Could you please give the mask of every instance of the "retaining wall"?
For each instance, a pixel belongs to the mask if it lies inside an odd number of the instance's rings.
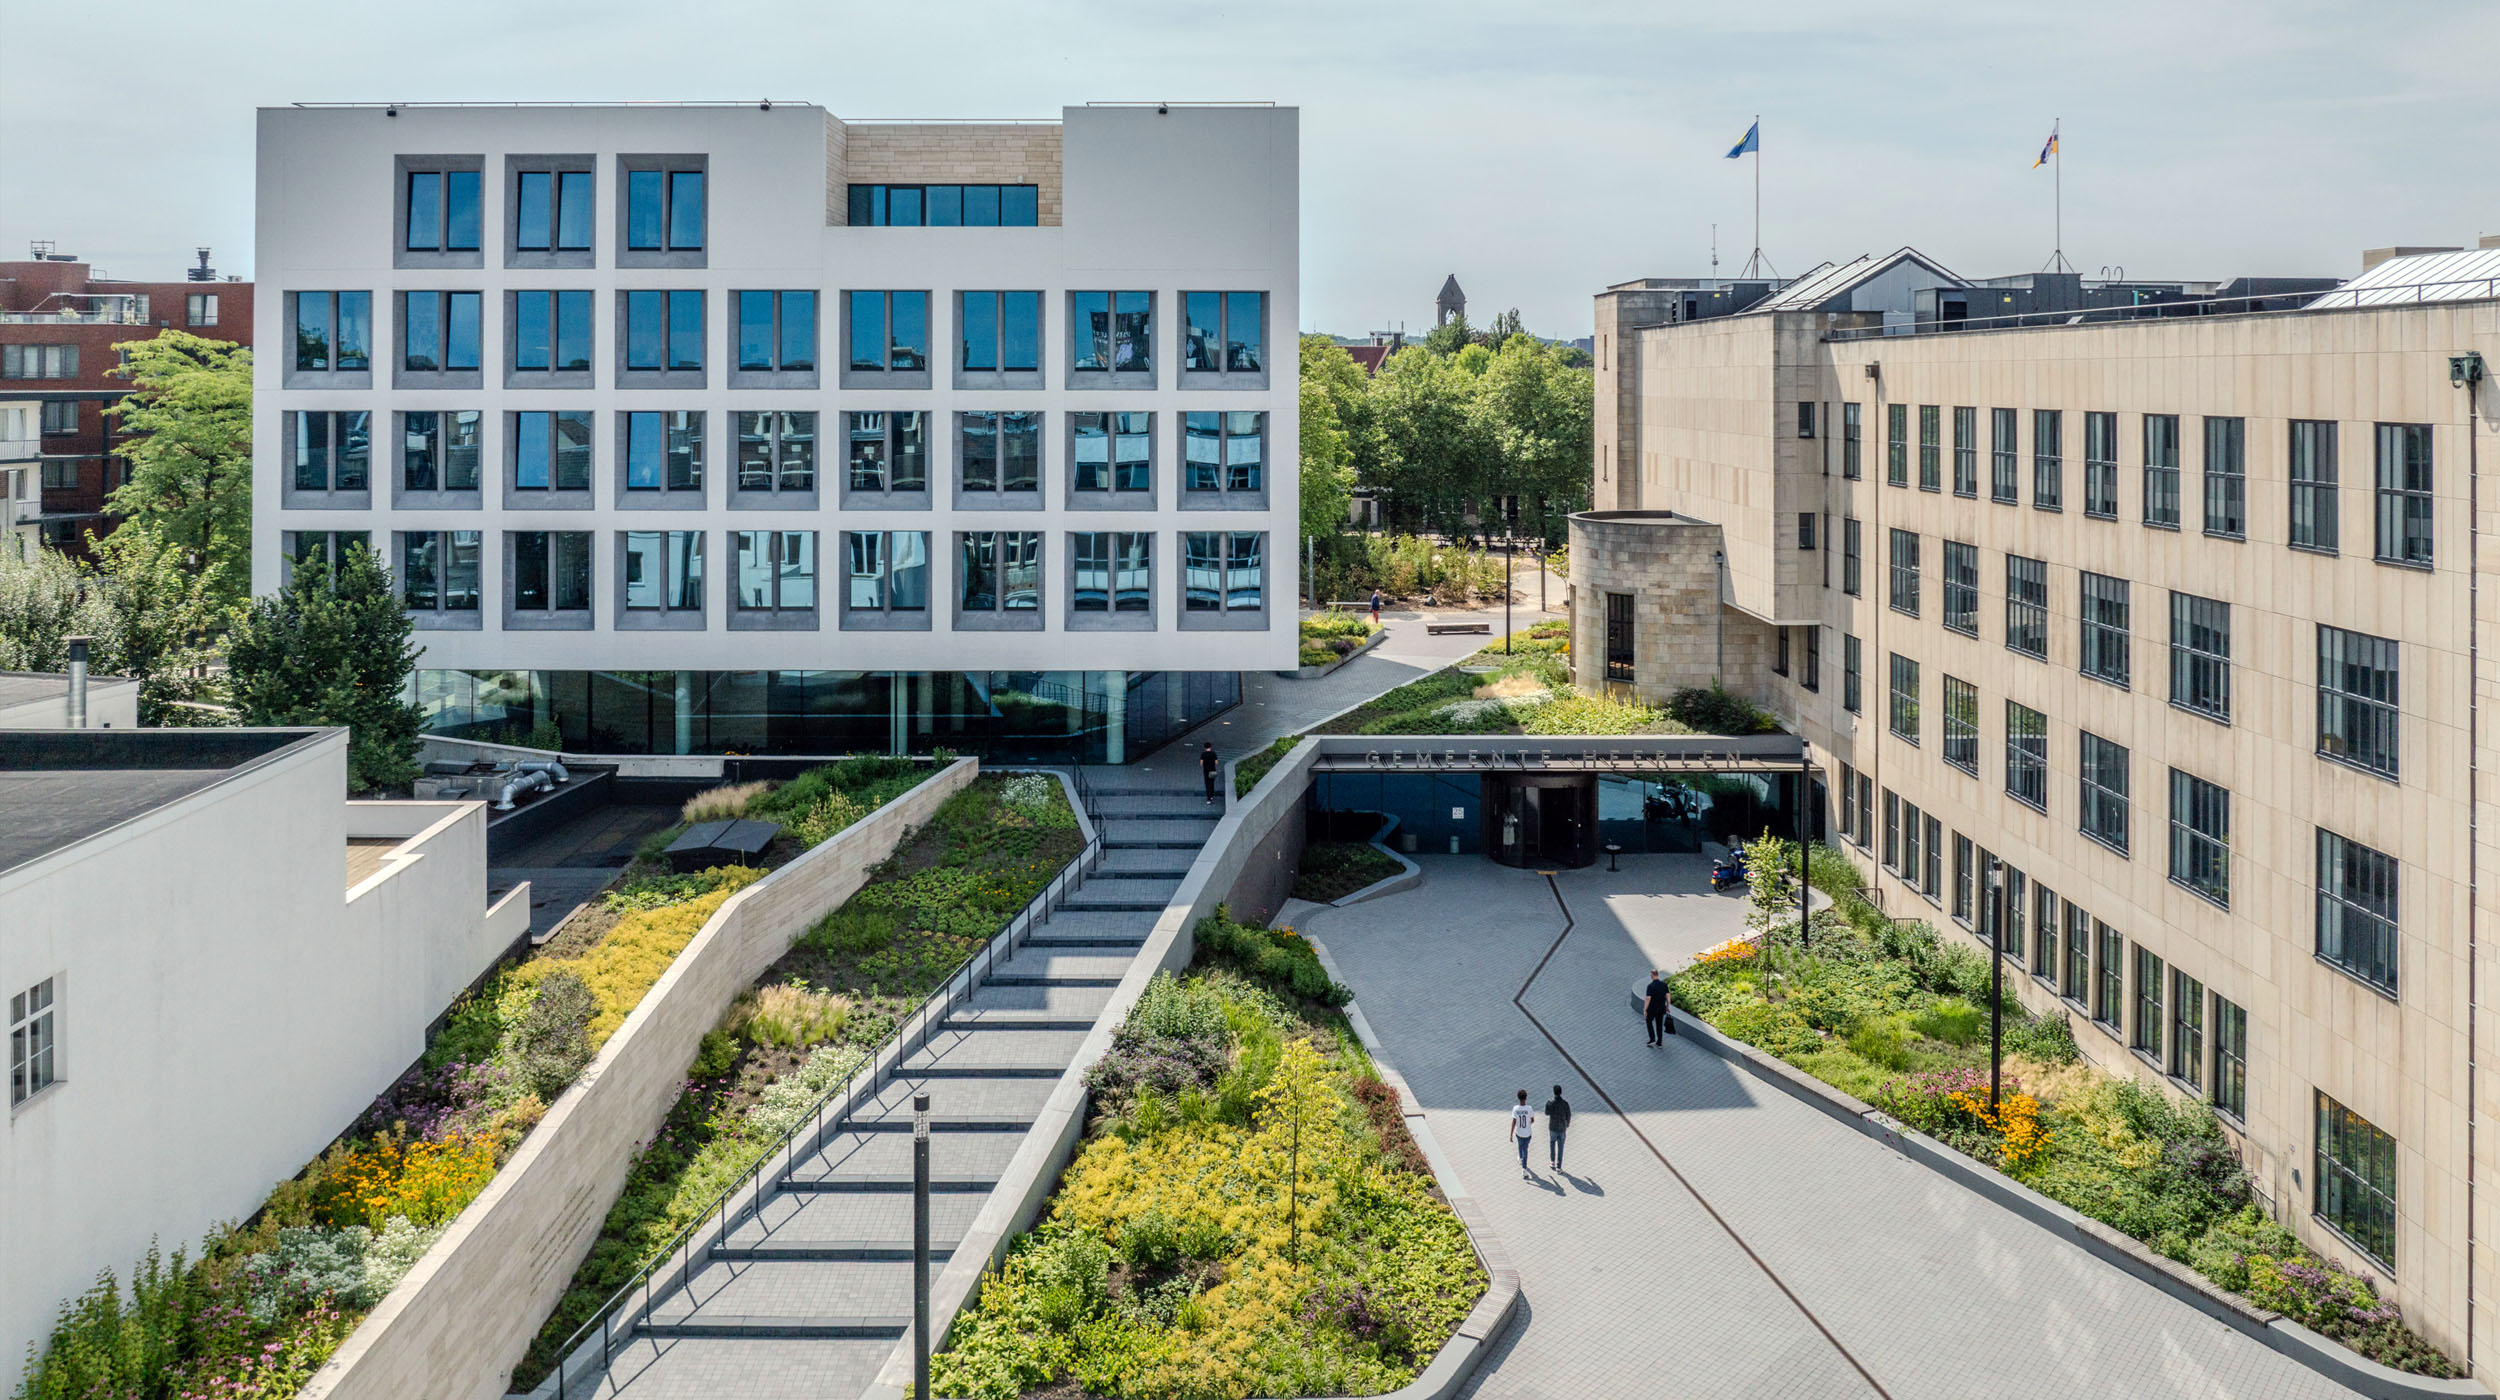
[[[870,870],[977,774],[978,762],[966,757],[937,770],[929,780],[724,902],[488,1186],[301,1392],[300,1400],[400,1400],[415,1396],[487,1399],[504,1395],[519,1358],[563,1293],[622,1187],[636,1149],[652,1137],[677,1099],[700,1040],[732,1003],[818,917],[858,891]]]

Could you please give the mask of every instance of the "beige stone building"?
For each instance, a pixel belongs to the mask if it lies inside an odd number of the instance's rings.
[[[2068,1014],[2087,1057],[2219,1108],[2271,1210],[2317,1249],[2372,1277],[2421,1331],[2488,1380],[2500,1373],[2500,1276],[2492,1267],[2500,1144],[2487,1000],[2500,980],[2500,749],[2477,704],[2500,687],[2500,590],[2478,587],[2479,559],[2500,557],[2478,471],[2500,464],[2500,247],[2380,259],[2361,279],[2117,286],[2046,277],[1967,281],[1907,248],[1777,285],[1642,280],[1598,296],[1596,506],[1572,530],[1576,679],[1655,695],[1717,678],[1783,717],[1824,767],[1826,832],[1858,853],[1887,910],[1985,939],[1999,908],[2025,1003]]]

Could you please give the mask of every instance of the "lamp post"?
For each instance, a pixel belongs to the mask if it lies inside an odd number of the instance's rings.
[[[914,1187],[913,1247],[914,1271],[914,1364],[915,1394],[922,1397],[930,1396],[930,1278],[931,1242],[930,1175],[930,1097],[923,1093],[913,1096],[913,1165]]]
[[[1992,911],[1992,921],[1990,937],[1992,969],[1990,1021],[1990,1108],[1992,1113],[1998,1111],[2001,1078],[2002,1046],[2003,947],[2005,927],[2005,884],[2004,867],[2002,861],[1991,861],[1987,875]]]

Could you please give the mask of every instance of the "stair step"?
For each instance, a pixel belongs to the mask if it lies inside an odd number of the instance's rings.
[[[1105,850],[1201,850],[1205,844],[1205,840],[1157,839],[1136,839],[1114,840],[1106,839],[1103,843]]]
[[[990,1011],[950,1015],[940,1022],[940,1031],[1018,1030],[1041,1031],[1091,1031],[1097,1022],[1093,1019],[1051,1016],[1047,1013]]]
[[[1081,912],[1154,912],[1168,908],[1168,901],[1158,901],[1127,899],[1093,899],[1079,893],[1061,906],[1066,910]]]
[[[929,1119],[932,1133],[1022,1133],[1032,1126],[1034,1119],[1001,1117],[990,1115],[950,1115],[932,1114]],[[914,1126],[913,1119],[906,1117],[847,1121],[841,1125],[843,1132],[910,1132]],[[1088,1021],[1075,1028],[1090,1029],[1093,1023]]]
[[[1099,882],[1144,880],[1177,881],[1186,878],[1189,872],[1186,867],[1166,869],[1123,868],[1101,868],[1087,876],[1086,882],[1089,886]]]
[[[1053,949],[1139,949],[1146,940],[1144,935],[1128,936],[1100,934],[1043,935],[1029,937],[1023,946]]]
[[[882,1262],[912,1262],[915,1249],[910,1241],[820,1240],[769,1239],[742,1245],[717,1244],[710,1250],[711,1259],[729,1261]],[[954,1246],[931,1244],[931,1259],[941,1261],[951,1258]]]
[[[1001,987],[1117,987],[1123,979],[1119,976],[1071,973],[1062,974],[1040,973],[1027,974],[1002,972],[992,974],[985,979],[985,985]]]
[[[817,1177],[784,1177],[777,1184],[780,1190],[790,1192],[882,1194],[899,1193],[908,1194],[914,1192],[914,1180],[909,1172]],[[930,1185],[932,1194],[986,1193],[996,1186],[996,1178],[978,1177],[933,1176]]]
[[[951,1079],[1056,1079],[1066,1072],[1065,1063],[991,1064],[968,1063],[950,1064],[941,1062],[906,1066],[896,1070],[896,1077],[906,1080],[942,1078]]]
[[[898,1315],[866,1315],[802,1317],[725,1315],[699,1318],[648,1319],[637,1329],[641,1334],[657,1338],[761,1338],[802,1339],[861,1338],[876,1339],[899,1338],[910,1330],[912,1318]]]

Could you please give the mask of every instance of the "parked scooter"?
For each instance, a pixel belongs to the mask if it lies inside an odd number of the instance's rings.
[[[1721,892],[1746,883],[1746,874],[1743,853],[1739,849],[1714,860],[1711,873],[1711,885],[1714,892]]]

